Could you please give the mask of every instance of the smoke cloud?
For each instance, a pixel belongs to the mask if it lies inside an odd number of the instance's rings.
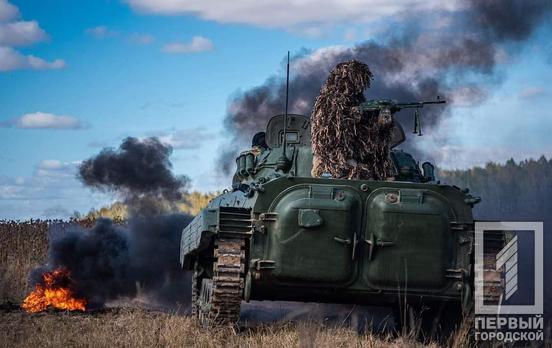
[[[101,306],[107,302],[120,299],[138,298],[151,304],[175,307],[179,304],[181,309],[187,309],[190,301],[190,275],[181,269],[179,263],[179,249],[182,229],[191,221],[192,216],[176,213],[175,201],[181,198],[188,178],[175,176],[171,170],[172,166],[169,157],[173,148],[162,144],[156,137],[140,140],[130,137],[125,139],[118,150],[106,148],[97,155],[80,164],[78,177],[86,185],[92,188],[113,192],[122,197],[129,208],[131,216],[125,225],[115,224],[110,219],[99,219],[93,228],[85,231],[77,225],[62,235],[50,233],[48,260],[46,265],[35,270],[30,276],[34,284],[40,282],[44,272],[60,268],[70,270],[72,282],[71,286],[78,296],[86,298],[92,308]]]
[[[40,281],[44,272],[60,268],[64,268],[70,271],[73,282],[72,287],[77,296],[86,298],[90,305],[89,308],[99,307],[107,302],[120,299],[138,298],[142,301],[157,305],[174,307],[180,305],[182,309],[187,309],[190,299],[190,276],[179,267],[179,251],[181,231],[191,220],[190,216],[178,214],[142,218],[132,218],[127,226],[115,225],[110,219],[100,219],[91,230],[83,230],[76,226],[60,236],[52,238],[49,243],[48,262],[46,266],[36,269],[30,277],[36,283]]]
[[[552,2],[545,0],[528,1],[512,0],[470,0],[469,3],[472,10],[472,18],[475,26],[488,30],[490,36],[500,40],[523,40],[530,36],[537,25],[549,14],[552,7]]]
[[[434,100],[436,96],[445,97],[450,104],[462,105],[479,103],[485,100],[487,89],[500,81],[497,66],[507,62],[513,50],[508,49],[510,44],[523,43],[543,22],[552,9],[552,2],[545,0],[537,0],[530,3],[520,0],[471,0],[454,12],[442,12],[409,17],[426,18],[422,24],[419,20],[406,19],[385,32],[385,39],[380,41],[373,40],[362,42],[351,48],[339,47],[328,47],[312,52],[304,51],[294,56],[291,63],[290,100],[290,112],[309,115],[317,95],[330,70],[340,62],[354,59],[368,64],[375,76],[372,86],[366,93],[368,99],[389,98],[404,101]],[[284,111],[285,89],[285,77],[283,73],[268,78],[264,84],[235,95],[230,101],[225,121],[226,128],[231,138],[230,144],[244,145],[254,133],[264,129],[269,118]],[[445,107],[424,108],[423,126],[430,129],[441,121],[448,113]],[[229,171],[232,167],[237,147],[224,152],[220,159],[224,170]],[[398,113],[398,119],[408,131],[412,126],[408,112]],[[487,82],[483,84],[474,82],[474,76],[485,76]],[[418,152],[408,141],[405,145],[410,151]]]
[[[172,152],[172,148],[162,143],[154,137],[141,140],[131,137],[124,139],[119,149],[105,148],[97,155],[83,162],[79,167],[78,177],[85,185],[96,189],[118,193],[131,208],[135,209],[134,213],[140,215],[155,215],[166,209],[166,204],[182,198],[182,193],[190,180],[184,176],[177,177],[171,172],[172,166],[169,157]]]

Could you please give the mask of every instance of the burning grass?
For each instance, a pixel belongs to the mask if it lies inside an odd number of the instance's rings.
[[[42,283],[36,284],[35,289],[26,297],[21,306],[25,311],[33,313],[43,311],[50,307],[63,310],[72,310],[85,311],[87,302],[86,299],[76,297],[72,288],[72,283],[71,276],[68,270],[64,269],[57,269],[51,272],[47,272],[42,275],[43,279]]]

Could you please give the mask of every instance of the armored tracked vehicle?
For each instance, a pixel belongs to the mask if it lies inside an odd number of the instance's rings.
[[[466,311],[472,303],[474,238],[472,208],[480,199],[457,187],[441,184],[435,180],[433,164],[426,162],[420,167],[411,155],[395,147],[405,140],[403,128],[395,121],[390,154],[396,175],[389,181],[345,180],[328,177],[311,178],[312,158],[309,118],[301,115],[276,115],[268,122],[265,140],[239,155],[232,190],[227,190],[217,197],[182,231],[180,262],[183,268],[193,271],[192,292],[192,314],[205,326],[232,324],[238,322],[241,301],[260,300],[278,300],[361,304],[393,307],[398,314],[406,302],[414,306],[435,308],[446,304]],[[393,114],[405,107],[421,107],[424,103],[400,104],[387,100],[366,102],[363,108],[385,108]],[[492,301],[495,289],[490,289],[488,297]]]

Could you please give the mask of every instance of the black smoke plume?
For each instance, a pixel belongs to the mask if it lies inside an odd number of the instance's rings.
[[[156,138],[141,140],[129,137],[124,140],[118,150],[106,149],[81,164],[78,176],[80,180],[91,188],[114,192],[124,199],[131,214],[126,224],[116,224],[108,219],[99,219],[93,228],[84,230],[78,226],[61,235],[50,234],[47,264],[35,270],[30,277],[36,283],[41,281],[44,272],[60,268],[69,269],[73,282],[72,287],[78,296],[86,298],[92,308],[113,300],[137,298],[150,304],[173,307],[179,305],[182,310],[188,308],[190,297],[190,276],[179,267],[179,249],[182,229],[193,219],[188,215],[175,213],[175,201],[181,198],[188,179],[177,176],[172,173],[169,157],[173,149],[163,144]]]
[[[146,214],[153,215],[160,212],[165,205],[181,198],[182,191],[186,186],[189,180],[186,176],[176,177],[171,170],[172,166],[169,157],[172,152],[172,148],[162,143],[156,138],[138,139],[130,137],[124,139],[118,150],[110,148],[103,149],[99,154],[83,162],[79,167],[78,178],[87,186],[97,189],[115,192],[122,196],[123,200],[140,215]]]
[[[61,236],[54,237],[49,241],[48,262],[46,266],[36,269],[30,277],[37,283],[44,272],[60,268],[69,269],[73,282],[72,286],[77,296],[86,298],[91,308],[100,307],[107,302],[122,299],[132,299],[138,297],[141,301],[160,306],[181,306],[182,310],[188,307],[190,296],[189,275],[179,267],[179,251],[181,231],[190,221],[192,217],[181,214],[173,214],[145,218],[139,217],[130,220],[128,226],[115,225],[110,219],[100,219],[94,227],[88,230],[82,230],[76,226]]]
[[[546,21],[552,9],[552,2],[548,0],[527,1],[519,0],[473,0],[462,3],[461,8],[452,12],[426,13],[409,16],[382,35],[386,39],[364,41],[351,48],[330,47],[312,52],[302,52],[293,57],[291,64],[292,77],[290,83],[290,112],[310,115],[317,95],[330,70],[341,62],[354,59],[369,65],[374,75],[374,80],[367,94],[368,99],[387,98],[403,101],[433,100],[438,96],[445,97],[450,104],[478,104],[486,98],[488,88],[500,81],[497,65],[507,61],[542,23]],[[236,95],[230,100],[225,121],[226,128],[231,138],[231,144],[244,144],[256,132],[264,129],[269,118],[284,111],[285,89],[285,77],[283,73],[269,78],[263,84]],[[445,107],[435,107],[424,110],[423,125],[429,128],[437,124],[447,113]],[[239,149],[234,148],[226,151],[221,157],[222,166],[228,173],[233,166],[234,155]],[[412,120],[406,111],[397,115],[406,131],[412,129]],[[474,84],[473,76],[486,76],[486,85]],[[408,141],[405,145],[410,151],[418,152]]]

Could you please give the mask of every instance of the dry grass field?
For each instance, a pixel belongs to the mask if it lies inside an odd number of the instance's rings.
[[[28,275],[31,270],[42,263],[45,259],[47,251],[47,240],[48,222],[44,221],[30,221],[17,223],[12,221],[0,221],[0,298],[2,302],[12,302],[19,303],[24,297],[27,291],[28,285]]]
[[[47,253],[47,239],[49,222],[41,221],[18,222],[0,221],[0,347],[7,347],[174,347],[374,347],[388,347],[439,346],[435,343],[423,344],[408,335],[398,335],[387,333],[360,333],[348,327],[328,327],[316,322],[281,323],[270,325],[260,325],[249,328],[235,329],[229,328],[207,331],[200,328],[188,317],[164,312],[132,307],[109,308],[87,313],[77,312],[49,311],[33,314],[26,313],[18,307],[29,290],[27,280],[29,272],[44,261]],[[448,341],[446,346],[455,347],[465,346],[467,341],[467,330],[462,330]]]
[[[135,308],[123,308],[94,313],[49,312],[33,314],[27,314],[16,311],[2,313],[0,321],[0,347],[60,347],[64,346],[81,347],[238,347],[401,347],[422,346],[413,340],[388,336],[384,337],[368,334],[359,335],[356,331],[344,328],[322,328],[313,323],[291,324],[280,324],[244,330],[239,333],[229,328],[205,331],[200,328],[187,317]]]

